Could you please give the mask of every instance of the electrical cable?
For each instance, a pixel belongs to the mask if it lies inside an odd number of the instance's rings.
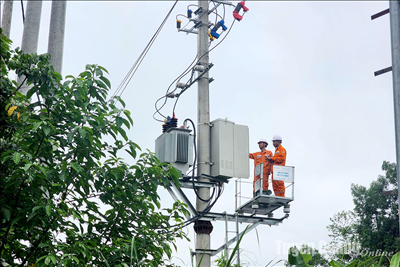
[[[188,118],[184,120],[184,125],[186,121],[188,121],[192,124],[194,135],[193,141],[194,145],[194,153],[195,155],[193,164],[193,168],[195,168],[196,164],[197,155],[196,138],[196,130],[194,122],[190,119]],[[194,172],[192,172],[192,183],[194,191],[196,195],[201,201],[205,202],[209,202],[213,197],[215,193],[215,187],[214,187],[212,195],[207,199],[202,199],[204,198],[200,197],[197,191],[194,181]]]
[[[220,42],[219,42],[213,47],[208,51],[201,56],[197,61],[196,64],[207,54],[211,52],[213,50],[221,43],[223,42],[226,37],[227,37],[231,30],[235,22],[235,20],[230,27],[226,34],[221,40]],[[179,99],[181,95],[179,95],[176,100],[173,108],[173,113],[175,112],[175,108]],[[186,85],[188,84],[187,82]]]
[[[166,103],[168,95],[176,91],[177,90],[177,86],[173,91],[169,92],[170,87],[178,80],[178,82],[179,82],[181,78],[189,73],[190,69],[197,58],[197,54],[194,59],[190,65],[174,80],[172,82],[169,86],[167,90],[165,95],[161,97],[155,102],[155,106],[156,110],[153,115],[153,117],[156,121],[158,121],[163,122],[163,121],[156,119],[154,116],[157,112],[158,113],[163,117],[166,118],[166,116],[162,115],[160,112],[161,109]],[[157,108],[157,102],[164,98],[166,98],[163,104],[160,108]]]
[[[178,83],[181,78],[189,73],[188,69],[191,68],[191,67],[196,59],[196,56],[195,58],[191,64],[187,67],[185,71],[172,82],[168,88],[165,95],[159,98],[155,103],[155,107],[156,111],[153,113],[153,117],[156,121],[163,122],[163,120],[159,120],[154,116],[158,113],[161,117],[166,118],[160,111],[165,105],[167,102],[167,97],[177,89],[177,88],[171,92],[169,92],[170,87],[178,80]],[[232,28],[235,21],[234,21],[231,26],[227,33],[221,41],[211,49],[200,57],[197,61],[196,64],[206,55],[210,52],[222,42],[226,37]],[[160,108],[157,107],[158,102],[163,99],[164,98],[165,98],[164,102]],[[173,113],[175,110],[176,104],[179,99],[180,95],[179,95],[176,100],[173,109]],[[198,19],[202,17],[202,16],[207,13],[205,11]],[[190,6],[196,6],[197,8],[197,5],[188,5],[188,10]],[[211,41],[210,40],[209,45],[210,46],[211,45]],[[188,83],[187,81],[186,86]]]
[[[121,96],[139,67],[141,63],[159,34],[166,22],[176,5],[179,0],[176,0],[159,27],[156,32],[151,39],[142,52],[139,57],[135,62],[121,83],[118,87],[116,91],[112,96],[111,98],[112,98],[118,95]]]

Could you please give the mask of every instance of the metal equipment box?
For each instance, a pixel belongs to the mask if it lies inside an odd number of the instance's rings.
[[[242,125],[238,125],[231,121],[224,119],[217,119],[211,122],[212,126],[210,130],[210,140],[211,162],[213,163],[211,167],[211,175],[227,178],[237,177],[238,178],[249,178],[249,130],[247,126]]]
[[[194,139],[193,135],[190,135],[190,130],[179,128],[172,128],[158,137],[155,142],[155,151],[157,156],[161,162],[172,163],[173,166],[178,169],[184,174],[185,174],[189,167],[193,165],[194,158],[193,155],[193,145]]]

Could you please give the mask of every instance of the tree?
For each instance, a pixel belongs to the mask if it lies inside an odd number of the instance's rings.
[[[299,250],[297,247],[293,247],[289,248],[288,255],[288,260],[285,265],[285,266],[290,267],[296,265],[294,266],[315,267],[328,267],[329,265],[328,260],[316,249],[307,245],[308,244],[302,244]]]
[[[61,82],[62,77],[48,63],[49,55],[27,55],[18,49],[10,51],[10,41],[1,34],[0,121],[0,153],[1,157],[0,176],[0,249],[1,261],[12,266],[26,266],[29,262],[40,266],[158,266],[167,264],[165,257],[170,258],[175,238],[187,238],[180,228],[170,224],[174,220],[178,226],[183,222],[182,214],[188,212],[181,203],[175,203],[171,209],[160,210],[159,196],[156,191],[159,185],[167,185],[171,180],[178,185],[179,172],[172,166],[160,163],[153,153],[148,152],[138,155],[139,146],[127,138],[126,131],[133,123],[128,110],[116,107],[118,102],[125,108],[123,100],[117,96],[106,102],[107,93],[110,89],[110,81],[103,75],[108,72],[101,66],[90,65],[77,77],[67,76],[65,81]],[[12,71],[25,76],[25,81],[31,88],[25,96],[18,92],[19,86],[8,78]],[[133,165],[129,165],[120,156],[122,151],[138,161]]]
[[[352,184],[351,190],[355,206],[354,210],[360,222],[356,224],[356,231],[362,248],[372,251],[376,251],[380,250],[394,253],[400,250],[399,235],[399,205],[397,201],[397,196],[393,195],[384,195],[383,192],[397,187],[396,164],[384,161],[382,165],[382,170],[386,172],[384,176],[380,175],[376,181],[373,181],[368,189],[364,186]]]
[[[352,211],[343,211],[334,215],[330,220],[332,224],[327,226],[328,231],[330,232],[329,236],[332,240],[325,248],[329,256],[334,259],[341,259],[345,255],[343,259],[347,261],[351,260],[353,257],[347,252],[351,252],[354,248],[358,249],[358,236],[356,232],[356,226],[358,222],[356,214]]]
[[[353,211],[344,211],[337,214],[331,219],[332,224],[327,227],[330,232],[329,236],[333,239],[327,247],[330,252],[330,256],[336,259],[343,259],[349,261],[353,259],[379,255],[393,255],[400,250],[399,233],[399,207],[396,194],[384,194],[384,192],[397,187],[397,181],[396,164],[384,161],[382,165],[382,170],[385,171],[385,176],[380,175],[377,180],[372,182],[368,188],[360,185],[352,184],[351,191],[355,207]]]

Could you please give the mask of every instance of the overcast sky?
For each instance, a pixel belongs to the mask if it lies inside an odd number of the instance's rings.
[[[392,72],[374,78],[374,71],[391,66],[389,14],[371,22],[371,15],[388,8],[388,1],[340,1],[280,2],[246,1],[249,10],[241,22],[236,22],[228,36],[210,55],[210,62],[215,63],[209,75],[216,80],[210,85],[210,119],[225,118],[250,128],[250,152],[258,152],[257,139],[262,138],[270,140],[274,134],[280,134],[288,154],[286,165],[295,166],[295,199],[292,203],[290,217],[278,226],[260,226],[245,236],[242,242],[242,264],[250,266],[264,266],[271,260],[287,259],[287,249],[290,244],[310,243],[320,250],[320,245],[330,241],[326,227],[335,213],[354,208],[350,188],[352,183],[368,186],[380,173],[383,160],[395,162],[395,145],[392,82]],[[96,63],[108,69],[113,91],[117,88],[172,6],[175,1],[111,1],[69,1],[67,7],[63,75],[77,75],[84,70],[86,64]],[[163,95],[172,81],[185,70],[195,57],[197,36],[176,31],[175,15],[186,13],[187,6],[198,1],[180,1],[140,67],[122,96],[132,114],[134,126],[128,133],[129,137],[144,149],[154,150],[154,141],[161,133],[161,124],[153,119],[154,102]],[[197,121],[197,84],[182,95],[175,110],[180,124],[186,117]],[[43,5],[38,53],[47,53],[51,1],[44,0]],[[194,249],[194,237],[192,224],[187,229],[191,242],[178,242],[178,250],[173,261],[183,266],[190,266],[190,248]],[[15,1],[14,6],[11,35],[15,47],[20,46],[23,32],[21,2]],[[234,178],[226,187],[223,195],[212,211],[234,213]],[[222,246],[225,235],[225,222],[215,222],[211,240],[211,249]],[[233,24],[232,7],[226,6],[226,26]],[[168,205],[173,201],[166,191],[160,190],[163,204]],[[173,100],[161,111],[166,115],[172,115]],[[193,193],[187,192],[194,204]],[[244,229],[247,224],[240,224],[240,230]],[[235,230],[232,222],[228,230]],[[222,16],[223,8],[217,9]],[[251,195],[251,186],[246,192]],[[271,142],[268,148],[274,150]]]

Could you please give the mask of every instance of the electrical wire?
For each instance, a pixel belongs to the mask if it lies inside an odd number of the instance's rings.
[[[194,135],[194,142],[193,140],[194,146],[194,153],[195,155],[193,164],[193,168],[195,168],[196,164],[197,155],[196,136],[196,130],[194,122],[190,119],[188,119],[188,118],[184,120],[184,125],[186,121],[188,121],[192,124]],[[215,187],[213,188],[213,192],[211,196],[207,199],[202,199],[204,198],[200,197],[197,191],[194,181],[195,175],[194,177],[194,172],[192,172],[192,181],[193,189],[196,195],[201,201],[205,202],[209,202],[213,197],[215,193]]]
[[[178,80],[178,83],[182,77],[184,77],[188,72],[189,74],[189,70],[193,65],[197,58],[197,54],[194,59],[190,64],[176,79],[172,81],[167,90],[165,95],[161,97],[155,102],[155,106],[156,110],[153,115],[153,117],[156,121],[163,122],[163,120],[159,120],[155,118],[155,116],[157,113],[161,115],[164,118],[166,118],[160,111],[164,106],[166,103],[168,95],[169,95],[176,91],[178,88],[176,87],[173,91],[169,92],[170,87]],[[165,98],[165,100],[163,104],[160,108],[157,108],[157,103],[164,98]]]
[[[235,19],[234,21],[230,27],[226,34],[221,40],[221,41],[217,43],[217,44],[208,51],[201,56],[197,61],[196,64],[207,54],[209,53],[222,43],[228,35],[230,32],[235,22]],[[175,109],[178,101],[181,95],[181,93],[176,99],[173,109],[173,114],[175,111]],[[186,86],[188,83],[187,81]]]
[[[161,31],[166,22],[176,5],[179,0],[176,0],[175,2],[157,30],[153,36],[131,68],[115,92],[112,96],[111,98],[112,98],[118,95],[121,96],[139,67],[141,63],[147,54],[149,50]]]
[[[232,29],[234,24],[236,20],[234,20],[229,29],[225,35],[219,42],[200,57],[198,59],[196,63],[193,62],[195,62],[197,57],[193,60],[191,64],[186,68],[187,69],[173,81],[168,88],[165,95],[159,98],[155,103],[155,107],[156,111],[154,112],[153,117],[156,121],[163,122],[165,121],[161,120],[160,120],[155,117],[157,113],[162,116],[160,117],[167,118],[160,111],[166,104],[169,96],[179,88],[176,87],[173,91],[169,92],[170,87],[177,81],[179,82],[183,77],[187,75],[190,71],[189,69],[194,65],[198,64],[202,58],[208,54],[222,43],[229,34]],[[175,101],[173,108],[173,113],[174,113],[178,102],[180,97],[183,92],[182,93],[178,95]],[[164,99],[165,97],[164,103],[158,109],[157,105],[160,100]],[[191,77],[186,83],[186,87],[188,85],[192,76]],[[198,19],[202,17],[203,15],[207,13],[208,12],[204,12]],[[223,5],[224,9],[224,18],[225,16],[225,5]],[[212,42],[210,39],[209,46],[211,46]],[[196,5],[189,5],[188,8],[191,6],[198,6]],[[193,71],[192,74],[193,76]]]

